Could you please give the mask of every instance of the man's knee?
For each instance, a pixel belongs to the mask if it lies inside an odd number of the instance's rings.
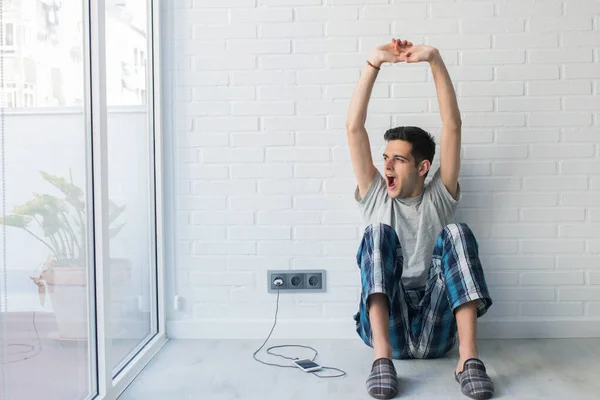
[[[470,236],[474,237],[474,234],[470,227],[465,223],[450,223],[444,227],[443,231],[450,235],[453,238],[458,238],[466,236]]]
[[[440,234],[444,242],[448,243],[448,241],[454,244],[459,242],[462,243],[467,243],[472,246],[478,247],[477,241],[475,236],[473,232],[469,226],[465,223],[452,223],[447,225],[446,225]]]
[[[433,254],[443,258],[443,253],[454,252],[452,249],[460,250],[467,258],[477,258],[479,253],[479,245],[473,232],[467,224],[463,223],[453,223],[446,225],[438,237],[438,240]]]
[[[366,227],[364,231],[363,237],[372,237],[375,235],[377,235],[388,238],[392,240],[399,240],[396,233],[392,226],[382,223],[377,223],[375,224],[371,224]]]
[[[373,254],[374,251],[379,253],[383,256],[403,257],[402,256],[401,246],[397,235],[394,229],[389,225],[380,223],[378,224],[372,224],[366,227],[359,248],[357,256],[357,262],[361,259],[363,254]]]
[[[384,224],[374,224],[367,226],[356,256],[357,263],[363,271],[363,278],[371,279],[370,273],[377,270],[381,271],[381,275],[385,275],[390,278],[402,269],[403,256],[401,247],[396,232],[390,225]]]

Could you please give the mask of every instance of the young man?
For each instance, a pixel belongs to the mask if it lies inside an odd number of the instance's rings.
[[[357,262],[361,271],[362,291],[359,310],[355,317],[357,332],[365,343],[375,349],[371,373],[366,382],[368,392],[373,398],[386,399],[396,397],[398,390],[397,374],[392,359],[429,358],[441,357],[454,347],[458,336],[460,358],[454,376],[464,394],[474,399],[492,398],[494,387],[483,363],[478,357],[476,341],[476,321],[492,304],[478,256],[478,243],[467,225],[451,223],[460,196],[459,175],[461,131],[461,118],[450,77],[438,50],[433,47],[392,39],[391,43],[378,47],[368,59],[352,98],[346,125],[351,156],[357,183],[355,196],[366,227],[357,255]],[[383,158],[385,175],[380,174],[373,162],[368,135],[364,126],[371,92],[381,65],[386,62],[429,62],[435,83],[442,121],[440,166],[429,183],[425,183],[435,152],[434,138],[420,128],[407,126],[390,129],[384,135],[387,145]]]

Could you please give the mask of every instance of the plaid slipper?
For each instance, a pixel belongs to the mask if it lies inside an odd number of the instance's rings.
[[[367,389],[370,396],[377,399],[392,399],[398,394],[398,381],[396,371],[393,363],[390,359],[384,358],[376,359],[372,366],[372,370],[366,382]]]
[[[494,384],[486,372],[486,369],[482,361],[476,358],[472,358],[465,361],[463,368],[463,371],[458,374],[455,373],[455,378],[458,383],[460,383],[462,393],[471,398],[477,400],[483,400],[490,399],[494,393]]]

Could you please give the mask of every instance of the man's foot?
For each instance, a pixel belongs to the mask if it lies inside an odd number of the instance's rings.
[[[476,358],[472,358],[465,361],[462,371],[455,373],[455,379],[460,384],[462,393],[468,397],[477,400],[483,400],[490,399],[494,393],[494,384],[486,372],[486,369],[482,361]]]
[[[459,360],[457,364],[456,371],[456,375],[463,371],[465,362],[470,359],[478,359],[478,350],[476,345],[467,346],[461,345],[459,348]]]
[[[377,345],[374,346],[373,360],[377,360],[381,358],[386,358],[391,360],[392,358],[393,353],[391,345],[389,345],[389,344],[385,346]],[[375,343],[378,344],[377,339],[375,339]],[[388,341],[390,340],[388,339],[384,339]],[[381,340],[382,343],[385,340]]]
[[[372,370],[366,382],[368,392],[373,398],[380,399],[392,399],[398,394],[398,381],[396,371],[392,360],[387,358],[379,358],[373,362]]]

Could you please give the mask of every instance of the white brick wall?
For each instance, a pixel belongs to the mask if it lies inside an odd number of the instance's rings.
[[[395,36],[415,42],[423,41],[441,49],[456,87],[464,123],[461,178],[464,199],[456,216],[472,226],[480,242],[481,257],[495,304],[481,322],[483,337],[590,336],[600,328],[600,98],[600,6],[598,1],[566,0],[449,0],[445,1],[395,0],[180,0],[171,5],[165,21],[165,63],[169,112],[166,133],[173,139],[171,172],[174,178],[172,255],[176,273],[169,271],[170,291],[184,297],[182,310],[169,314],[169,327],[172,337],[262,337],[267,333],[274,310],[275,296],[266,292],[266,269],[321,268],[328,270],[328,292],[313,295],[283,294],[278,337],[356,337],[351,317],[358,305],[359,283],[355,254],[362,230],[353,198],[354,181],[344,129],[347,108],[365,59],[373,47]],[[378,168],[385,129],[398,125],[419,124],[439,138],[441,121],[431,73],[425,65],[398,65],[382,68],[374,89],[367,123]]]

